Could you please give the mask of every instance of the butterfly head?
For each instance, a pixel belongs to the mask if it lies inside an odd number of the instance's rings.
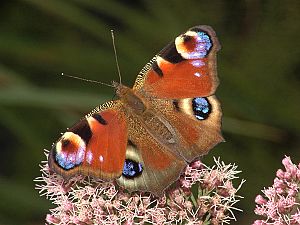
[[[126,95],[126,92],[127,94],[129,88],[122,84],[118,82],[114,81],[112,81],[112,86],[116,91],[116,95],[117,93],[118,97],[122,98],[122,96]]]

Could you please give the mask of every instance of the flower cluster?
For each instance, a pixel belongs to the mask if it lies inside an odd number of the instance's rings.
[[[256,204],[255,214],[266,217],[264,220],[256,220],[252,225],[268,225],[272,224],[279,225],[287,225],[300,224],[300,194],[299,190],[300,186],[300,163],[298,166],[292,163],[291,158],[286,156],[282,161],[286,171],[279,169],[276,174],[277,177],[274,179],[273,186],[267,188],[262,191],[264,195],[258,195],[255,200]]]
[[[50,210],[50,213],[46,217],[47,224],[73,225],[76,224],[82,225],[97,224],[122,224],[126,225],[135,224],[197,224],[201,225],[210,224],[220,224],[229,223],[234,217],[233,210],[240,210],[234,207],[241,197],[236,194],[244,181],[243,179],[240,184],[236,189],[233,185],[232,180],[239,177],[235,176],[240,172],[235,165],[226,165],[218,159],[215,160],[216,165],[210,168],[197,160],[187,167],[177,183],[168,188],[163,196],[157,197],[149,193],[141,192],[137,192],[129,193],[116,185],[112,182],[105,182],[92,178],[80,176],[76,176],[67,182],[60,176],[50,172],[46,161],[41,166],[42,176],[36,179],[36,189],[43,195],[50,199],[56,207]]]

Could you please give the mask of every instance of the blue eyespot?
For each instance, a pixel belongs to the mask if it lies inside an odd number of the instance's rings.
[[[64,169],[67,170],[73,169],[74,167],[78,166],[83,162],[85,150],[84,148],[79,147],[79,148],[76,152],[70,153],[61,151],[59,152],[56,151],[55,154],[55,159],[58,165]]]
[[[142,174],[143,169],[142,164],[132,160],[128,159],[126,159],[124,165],[123,171],[122,174],[125,178],[132,179]]]
[[[197,39],[199,43],[201,43],[206,51],[209,51],[212,46],[212,44],[210,38],[207,34],[208,33],[202,32],[198,32],[197,35],[198,33],[198,37]]]
[[[212,47],[212,42],[208,34],[202,31],[198,31],[197,34],[195,41],[195,47],[193,51],[184,53],[184,58],[189,59],[201,59],[206,57]]]
[[[199,120],[203,120],[207,119],[209,115],[211,112],[211,106],[207,98],[201,97],[197,97],[192,100],[192,106],[195,117]]]

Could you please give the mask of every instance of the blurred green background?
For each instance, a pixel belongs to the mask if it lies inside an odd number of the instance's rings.
[[[104,82],[110,82],[118,79],[112,46],[110,30],[115,29],[116,42],[123,83],[132,85],[139,70],[159,51],[170,41],[191,26],[203,24],[211,25],[218,35],[222,48],[218,55],[218,71],[221,83],[216,93],[222,104],[224,114],[223,129],[226,142],[219,145],[203,160],[211,165],[213,156],[220,156],[227,163],[236,163],[243,172],[241,176],[247,180],[239,194],[245,197],[238,205],[245,212],[236,214],[239,221],[231,224],[250,224],[254,219],[254,199],[263,187],[271,185],[277,168],[281,167],[281,161],[284,155],[292,156],[294,162],[300,163],[300,114],[299,41],[300,9],[298,0],[285,1],[275,0],[251,0],[247,1],[235,0],[220,1],[180,0],[169,1],[151,0],[130,1],[62,0],[23,0],[18,1],[1,1],[0,6],[0,141],[1,145],[0,166],[0,225],[33,224],[44,224],[44,218],[50,206],[50,202],[39,196],[34,189],[33,179],[40,175],[38,163],[44,159],[43,148],[49,148],[65,129],[98,104],[111,99],[114,94],[113,89],[60,76],[61,72]]]

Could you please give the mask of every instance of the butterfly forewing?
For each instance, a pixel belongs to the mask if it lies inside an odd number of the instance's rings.
[[[118,101],[108,103],[104,104],[104,107],[100,107],[92,113],[87,116],[64,133],[58,141],[53,147],[50,153],[49,162],[50,168],[56,172],[67,178],[71,177],[75,174],[80,174],[92,176],[104,179],[110,179],[119,177],[122,172],[124,164],[128,133],[127,128],[126,117],[122,109],[122,103]]]
[[[190,29],[186,32],[180,35],[168,45],[148,64],[145,67],[140,73],[134,86],[134,89],[141,89],[149,94],[159,98],[176,98],[203,97],[211,95],[216,91],[218,83],[216,68],[216,52],[220,49],[220,45],[212,28],[208,26],[197,26]]]

